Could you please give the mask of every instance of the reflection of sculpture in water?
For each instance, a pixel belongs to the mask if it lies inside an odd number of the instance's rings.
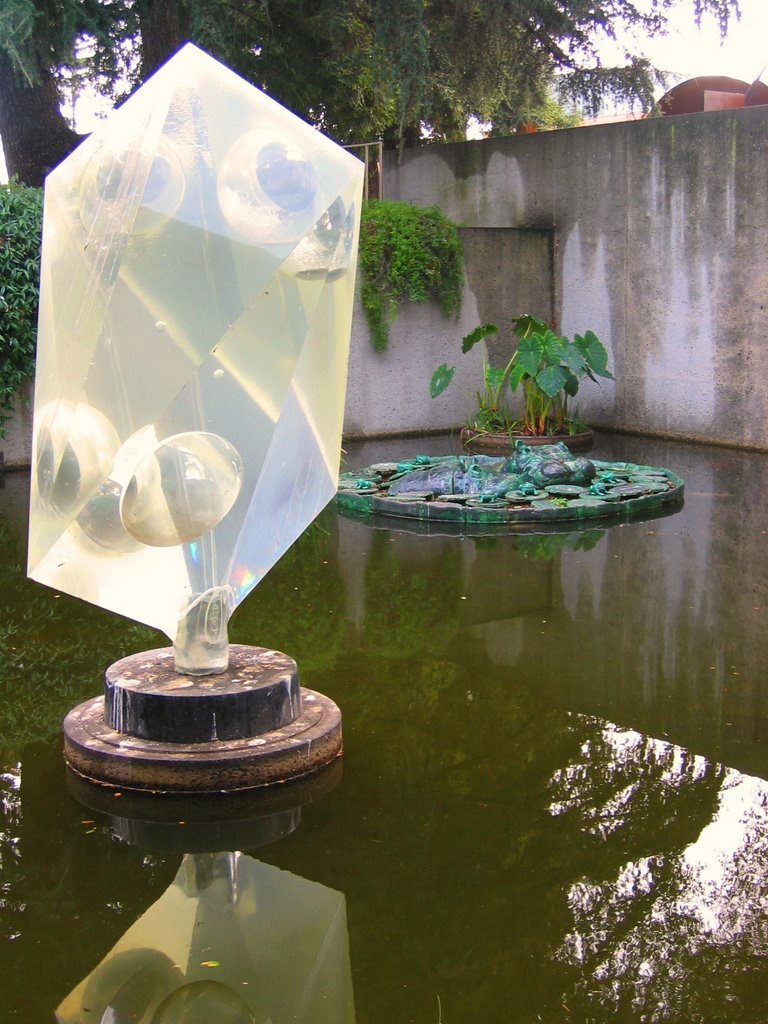
[[[596,476],[595,464],[583,457],[574,456],[563,443],[533,447],[518,442],[513,457],[471,456],[447,457],[437,464],[414,470],[394,482],[388,491],[391,496],[429,490],[436,495],[455,494],[502,496],[516,489],[535,488],[557,484],[587,484]]]
[[[333,496],[337,483],[363,172],[363,163],[196,48],[187,45],[47,177],[30,510],[29,572],[33,579],[161,629],[174,641],[177,670],[204,675],[227,668],[227,624],[230,614]]]
[[[157,1024],[355,1024],[344,897],[340,893],[238,853],[186,854],[172,886],[126,933],[89,976],[59,1006],[55,1017],[60,1024],[80,1024],[85,1021]]]

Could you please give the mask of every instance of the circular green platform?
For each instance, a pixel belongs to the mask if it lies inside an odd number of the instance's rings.
[[[683,501],[684,483],[682,479],[668,469],[623,462],[591,461],[595,475],[585,483],[564,482],[546,483],[514,482],[509,489],[503,489],[503,478],[496,460],[485,460],[481,457],[422,455],[404,462],[382,462],[341,475],[335,501],[340,510],[353,512],[359,517],[389,516],[436,523],[476,526],[511,526],[604,519],[626,519],[671,509]],[[475,491],[456,493],[450,484],[460,480],[463,488],[475,486]],[[400,484],[407,476],[410,489],[399,493]],[[467,479],[474,470],[478,482],[468,484]],[[481,479],[486,470],[493,474],[489,481]],[[419,480],[424,480],[424,488],[418,489]]]

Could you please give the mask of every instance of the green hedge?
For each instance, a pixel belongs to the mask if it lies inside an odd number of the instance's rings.
[[[0,437],[5,436],[5,426],[13,411],[19,390],[34,372],[40,266],[40,249],[43,196],[42,190],[12,182],[0,186]]]

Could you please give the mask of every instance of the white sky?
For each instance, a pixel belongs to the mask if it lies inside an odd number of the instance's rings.
[[[691,4],[686,2],[669,14],[670,29],[668,35],[637,44],[637,50],[646,54],[658,69],[680,74],[683,79],[704,75],[725,75],[741,79],[750,83],[759,76],[768,61],[768,0],[738,0],[742,12],[740,20],[732,19],[725,39],[721,40],[717,23],[710,14],[703,17],[700,29],[696,28]],[[607,61],[609,54],[608,48],[600,47]]]
[[[705,15],[700,29],[696,28],[690,2],[683,3],[669,15],[670,30],[667,36],[639,43],[632,50],[644,52],[659,69],[675,73],[682,80],[699,75],[726,75],[751,82],[759,76],[768,62],[768,0],[739,0],[742,15],[740,19],[732,21],[726,39],[721,41],[717,25],[713,17]],[[78,131],[87,132],[96,126],[93,119],[87,116],[87,101],[83,100],[78,116]],[[610,43],[600,47],[605,62],[610,62],[612,58]],[[0,149],[0,182],[8,179]],[[762,78],[768,83],[768,71]],[[615,59],[622,59],[617,49]]]

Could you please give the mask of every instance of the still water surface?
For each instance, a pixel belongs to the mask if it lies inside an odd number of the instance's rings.
[[[582,1021],[766,1022],[768,1016],[768,666],[764,646],[768,584],[768,458],[761,455],[606,437],[594,455],[669,467],[686,480],[686,504],[675,516],[561,536],[439,536],[410,532],[400,524],[369,526],[326,511],[233,617],[230,639],[284,649],[298,660],[303,683],[332,697],[342,708],[345,742],[343,774],[312,794],[285,798],[281,813],[256,828],[250,820],[271,810],[254,797],[233,812],[242,824],[205,829],[177,806],[164,826],[137,826],[112,795],[94,811],[71,796],[60,755],[59,720],[69,708],[99,691],[105,666],[126,653],[167,643],[162,636],[24,580],[25,476],[8,475],[0,498],[0,876],[0,1022],[69,1022],[379,1024],[486,1024]],[[419,452],[445,454],[452,443],[433,439],[348,446],[350,467]]]

